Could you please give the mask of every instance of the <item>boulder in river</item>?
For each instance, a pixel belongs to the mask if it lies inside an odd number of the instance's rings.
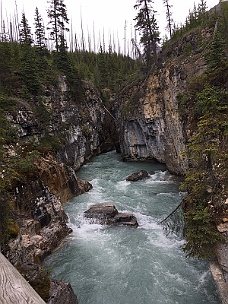
[[[68,304],[78,304],[77,296],[75,294],[70,283],[68,283],[58,280],[52,280],[50,290],[50,297],[47,303],[48,304],[63,304],[61,303]]]
[[[84,212],[85,217],[88,218],[92,219],[92,222],[99,222],[100,224],[113,225],[125,225],[133,227],[137,227],[138,223],[136,217],[131,213],[119,213],[114,204],[95,204],[91,206],[90,205],[89,209]]]
[[[128,181],[136,181],[141,180],[145,178],[149,177],[149,175],[147,171],[143,170],[140,170],[132,174],[125,179]]]

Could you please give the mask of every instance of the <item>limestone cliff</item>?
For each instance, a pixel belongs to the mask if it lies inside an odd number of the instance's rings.
[[[155,71],[148,76],[143,82],[125,89],[118,95],[118,101],[120,105],[117,116],[119,129],[121,151],[124,158],[130,160],[142,160],[155,159],[166,164],[170,171],[177,174],[184,174],[188,166],[187,160],[183,154],[186,148],[187,135],[186,137],[187,128],[185,126],[187,121],[182,119],[178,97],[180,93],[184,94],[188,84],[194,77],[205,72],[206,64],[201,51],[196,46],[196,40],[202,39],[207,40],[211,38],[212,32],[209,30],[202,30],[198,36],[193,32],[180,41],[176,42],[161,58],[166,58]],[[188,56],[182,54],[186,45],[191,43],[196,49]]]
[[[138,100],[137,109],[129,115],[126,109],[127,105],[122,106],[122,112],[124,115],[119,118],[120,124],[120,143],[122,154],[125,159],[142,160],[156,159],[160,162],[165,163],[170,171],[179,174],[183,174],[187,166],[187,162],[182,154],[185,149],[185,141],[182,124],[178,109],[178,103],[176,97],[180,90],[180,82],[176,80],[180,77],[177,66],[174,69],[175,76],[170,74],[173,65],[164,67],[160,70],[158,75],[151,75],[145,82],[145,95]]]

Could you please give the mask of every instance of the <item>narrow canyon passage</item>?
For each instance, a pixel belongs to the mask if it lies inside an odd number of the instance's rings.
[[[180,202],[183,196],[179,191],[178,186],[179,182],[177,178],[169,174],[164,165],[157,163],[130,163],[122,162],[119,155],[114,152],[110,152],[95,157],[77,173],[79,177],[90,181],[94,187],[91,191],[75,198],[66,204],[65,210],[69,217],[69,225],[74,231],[56,252],[46,259],[45,266],[50,269],[52,277],[70,282],[78,298],[80,304],[118,304],[122,303],[129,304],[182,304],[205,303],[216,304],[220,303],[210,272],[208,263],[186,258],[181,248],[184,242],[181,238],[174,235],[167,235],[158,223],[170,213]],[[96,224],[91,224],[84,218],[83,213],[90,205],[97,203],[113,203],[119,211],[133,212],[139,222],[139,228],[121,227],[109,227]],[[145,180],[134,182],[129,182],[125,180],[127,176],[141,169],[147,170],[150,176]]]

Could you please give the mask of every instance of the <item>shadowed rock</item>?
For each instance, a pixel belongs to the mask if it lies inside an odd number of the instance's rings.
[[[68,283],[62,281],[52,280],[51,284],[50,293],[50,297],[47,303],[48,304],[63,304],[61,303],[68,304],[78,304],[77,296],[75,295],[71,285],[72,284]]]
[[[94,222],[97,222],[101,224],[112,225],[125,225],[135,227],[139,226],[138,225],[136,217],[133,214],[129,213],[119,213],[114,204],[97,204],[90,206],[90,208],[84,212],[84,216],[91,219],[93,223]]]
[[[114,216],[114,225],[126,225],[136,227],[138,226],[138,223],[136,218],[133,214],[129,213],[118,213],[118,214]]]
[[[148,172],[144,170],[139,170],[141,171],[138,171],[132,174],[125,179],[128,181],[136,181],[141,180],[145,178],[149,177],[149,176]]]

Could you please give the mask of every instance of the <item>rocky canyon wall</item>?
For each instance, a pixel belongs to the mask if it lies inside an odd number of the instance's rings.
[[[13,205],[13,217],[18,230],[16,235],[10,240],[3,251],[11,263],[23,272],[29,281],[39,276],[42,270],[39,265],[45,257],[54,251],[71,231],[67,225],[67,217],[63,209],[63,204],[73,197],[91,189],[92,185],[87,181],[78,179],[75,172],[94,155],[113,149],[113,144],[108,132],[109,128],[105,124],[108,119],[101,98],[91,83],[84,81],[84,104],[71,101],[67,96],[67,88],[64,77],[60,77],[58,87],[48,87],[42,100],[29,102],[22,99],[15,99],[13,109],[6,114],[13,136],[9,143],[4,147],[6,151],[6,159],[11,159],[19,175],[13,182],[11,190],[11,205]],[[71,287],[63,283],[52,282],[50,292],[57,295],[55,286],[70,293],[70,297],[74,297]],[[53,297],[50,303],[56,303]]]
[[[118,129],[120,136],[120,141],[121,151],[124,159],[129,160],[145,160],[154,159],[166,164],[168,169],[175,174],[184,174],[188,166],[188,162],[184,155],[186,144],[188,128],[186,125],[187,121],[182,119],[178,98],[179,94],[183,94],[187,88],[187,84],[197,75],[201,74],[206,70],[206,65],[202,53],[198,51],[192,52],[190,56],[183,56],[183,51],[187,44],[196,45],[197,36],[193,33],[185,38],[184,41],[180,41],[172,46],[170,53],[166,58],[170,58],[163,62],[161,57],[161,62],[159,67],[145,79],[143,83],[129,87],[122,91],[117,98],[119,106],[117,113]],[[205,40],[211,38],[211,33],[203,31],[200,33]]]
[[[32,168],[26,172],[22,172],[25,178],[15,183],[15,206],[18,213],[22,215],[23,220],[19,220],[20,232],[17,238],[10,243],[9,257],[11,261],[26,260],[31,262],[31,258],[25,257],[26,247],[34,252],[27,254],[42,259],[56,247],[69,231],[66,225],[67,220],[61,204],[73,197],[89,190],[91,186],[88,182],[79,180],[74,172],[92,156],[105,150],[104,135],[103,131],[105,114],[99,95],[90,83],[84,83],[85,93],[85,100],[83,105],[71,102],[65,98],[67,89],[64,78],[60,78],[59,90],[48,89],[42,101],[43,117],[38,116],[34,106],[22,100],[17,100],[15,109],[8,114],[8,118],[17,138],[17,142],[8,146],[8,154],[16,156],[20,152],[21,157],[25,156],[26,161],[32,161]],[[43,140],[57,143],[56,152],[47,148],[48,143],[42,144]],[[35,150],[36,154],[32,160],[28,159]],[[25,151],[30,146],[34,147],[32,152]],[[14,247],[16,256],[12,256]],[[18,251],[18,246],[25,248]],[[50,118],[45,120],[45,115]],[[20,251],[23,256],[19,257]]]

